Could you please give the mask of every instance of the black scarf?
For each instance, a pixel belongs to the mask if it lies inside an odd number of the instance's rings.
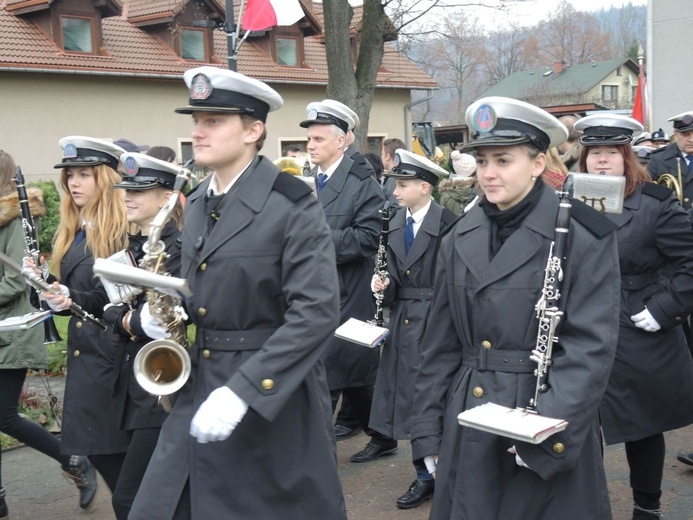
[[[509,236],[518,229],[525,218],[535,206],[539,199],[544,187],[544,183],[541,178],[537,178],[530,192],[518,203],[512,207],[506,210],[500,210],[496,205],[489,202],[484,198],[479,204],[487,217],[492,221],[490,243],[490,254],[493,259]]]

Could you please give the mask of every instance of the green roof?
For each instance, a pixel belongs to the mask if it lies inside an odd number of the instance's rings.
[[[561,95],[573,95],[586,93],[602,81],[618,67],[628,63],[637,72],[637,65],[629,58],[621,58],[602,62],[592,62],[570,66],[557,74],[553,72],[553,67],[548,67],[513,73],[488,90],[480,97],[495,96],[501,96],[522,99],[546,94]]]

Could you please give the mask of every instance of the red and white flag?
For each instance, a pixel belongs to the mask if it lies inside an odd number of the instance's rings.
[[[647,87],[647,80],[643,65],[641,63],[636,92],[631,117],[639,121],[644,127],[646,131],[650,131],[650,111]]]
[[[247,4],[243,15],[242,24],[244,30],[249,31],[259,31],[275,26],[287,26],[292,25],[305,16],[299,0],[247,0]]]

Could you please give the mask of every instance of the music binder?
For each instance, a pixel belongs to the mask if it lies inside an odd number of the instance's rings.
[[[389,333],[389,329],[378,326],[373,323],[351,318],[349,320],[337,328],[334,335],[339,338],[365,346],[370,348],[374,348],[384,341]]]
[[[44,311],[36,311],[20,316],[10,317],[0,321],[0,332],[31,328],[47,319],[51,316],[51,310],[46,310]]]
[[[566,420],[546,417],[522,408],[511,408],[491,403],[487,403],[465,411],[458,415],[458,424],[501,436],[533,444],[539,444],[555,433],[565,430],[568,424]]]

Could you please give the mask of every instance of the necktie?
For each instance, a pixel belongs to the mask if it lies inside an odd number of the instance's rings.
[[[328,179],[326,174],[324,173],[319,173],[318,176],[318,194],[320,194],[323,189],[326,185]]]
[[[80,244],[85,240],[86,236],[85,230],[82,228],[76,233],[75,238],[75,245],[79,245]]]
[[[693,173],[693,155],[690,154],[685,156],[688,162],[688,169],[689,173]]]
[[[405,252],[408,254],[412,244],[414,240],[414,229],[413,227],[414,221],[413,217],[409,216],[407,220],[404,232],[405,246]]]

